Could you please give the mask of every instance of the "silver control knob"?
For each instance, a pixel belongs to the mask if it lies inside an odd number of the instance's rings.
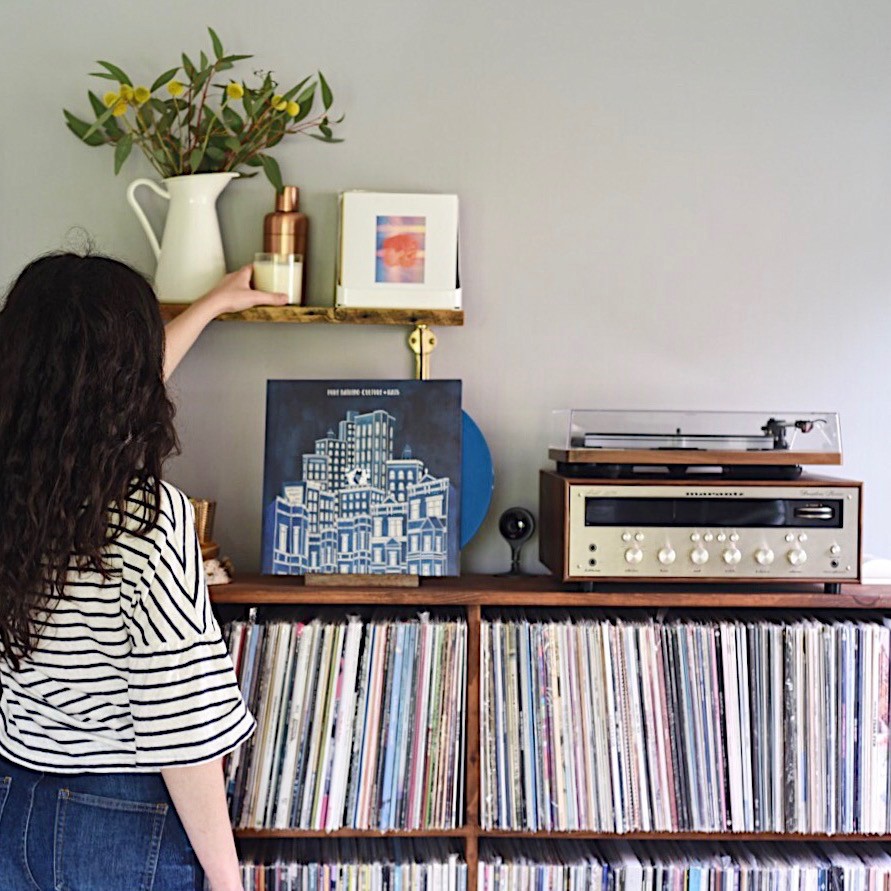
[[[760,548],[755,553],[755,558],[758,563],[763,566],[770,565],[774,559],[774,552],[769,548]]]
[[[690,554],[690,558],[693,563],[697,565],[703,565],[708,561],[709,557],[708,551],[700,546],[693,549]]]
[[[807,554],[802,548],[794,548],[787,553],[787,559],[792,566],[798,566],[803,564],[807,559]]]
[[[841,551],[841,547],[836,544],[834,544],[829,548],[830,554],[834,555],[838,555]]]
[[[639,564],[643,558],[643,551],[638,547],[631,547],[625,551],[625,559],[628,564]]]
[[[735,547],[724,549],[722,556],[725,563],[729,565],[734,565],[739,563],[742,555],[740,550]]]
[[[676,558],[676,552],[670,547],[664,547],[659,550],[657,557],[661,564],[667,565],[673,563]]]

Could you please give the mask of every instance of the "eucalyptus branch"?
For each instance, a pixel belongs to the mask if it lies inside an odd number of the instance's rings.
[[[205,170],[210,172],[235,170],[243,165],[262,166],[273,185],[280,185],[280,171],[266,152],[286,136],[318,128],[320,139],[331,140],[332,123],[327,116],[334,98],[324,76],[309,77],[287,90],[280,87],[270,72],[257,71],[254,86],[238,79],[215,85],[215,78],[248,55],[226,55],[215,31],[209,29],[214,55],[199,54],[200,69],[183,53],[182,64],[165,71],[153,81],[151,87],[139,86],[120,68],[109,62],[99,62],[97,76],[113,83],[102,99],[92,92],[88,93],[95,119],[85,121],[65,110],[66,126],[88,146],[111,145],[115,147],[115,172],[119,171],[135,145],[162,178]],[[310,116],[317,92],[321,98],[323,112]],[[212,86],[222,88],[219,106],[213,101]],[[181,70],[185,72],[184,84],[174,79]]]

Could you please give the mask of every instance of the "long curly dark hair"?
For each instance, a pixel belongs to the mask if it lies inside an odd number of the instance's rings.
[[[10,290],[0,316],[0,656],[17,669],[37,644],[37,616],[63,597],[69,568],[95,571],[107,579],[110,568],[102,555],[109,542],[119,535],[125,500],[139,490],[148,507],[139,527],[144,531],[158,522],[161,463],[179,447],[173,423],[174,407],[167,394],[163,376],[164,332],[157,302],[149,282],[125,264],[105,256],[58,253],[37,258],[22,271]]]

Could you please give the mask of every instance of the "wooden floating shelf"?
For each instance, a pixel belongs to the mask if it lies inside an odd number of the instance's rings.
[[[236,313],[226,313],[218,316],[218,320],[225,321],[265,322],[307,324],[350,324],[414,326],[423,324],[431,326],[462,326],[464,322],[464,310],[446,310],[353,308],[326,306],[260,306]],[[166,323],[182,313],[190,304],[159,303],[161,314]]]
[[[891,840],[891,835],[871,834],[784,833],[758,832],[636,831],[624,833],[602,832],[588,830],[542,831],[482,829],[460,827],[455,829],[431,830],[362,830],[346,828],[332,831],[289,829],[235,829],[235,835],[241,839],[264,838],[302,838],[313,839],[336,838],[492,838],[590,840],[710,841],[782,841],[885,842]]]
[[[211,600],[218,604],[272,605],[295,604],[470,606],[564,607],[569,606],[610,607],[793,609],[891,609],[891,586],[844,584],[840,594],[825,594],[821,585],[778,586],[736,584],[731,586],[666,584],[662,585],[609,585],[590,593],[570,590],[548,576],[513,578],[478,575],[467,575],[455,578],[422,579],[418,588],[383,587],[367,588],[305,585],[300,577],[243,575],[230,584],[211,586]]]

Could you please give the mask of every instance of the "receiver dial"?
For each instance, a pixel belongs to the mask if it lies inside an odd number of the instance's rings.
[[[661,564],[666,565],[672,564],[676,558],[676,552],[670,547],[663,547],[658,551],[657,557]]]
[[[742,555],[740,550],[736,547],[730,547],[723,551],[722,556],[725,563],[729,565],[734,565],[740,562]]]
[[[759,548],[755,553],[755,558],[759,565],[766,566],[770,565],[774,559],[774,553],[770,548],[764,547],[766,548]]]
[[[792,566],[799,566],[805,563],[807,556],[806,552],[801,548],[794,548],[787,553],[787,559]]]
[[[643,552],[641,548],[635,546],[627,549],[625,552],[625,559],[628,564],[639,564],[642,560],[643,556]]]
[[[707,550],[701,546],[698,546],[692,550],[690,554],[690,558],[693,563],[697,565],[703,565],[709,560],[709,554]]]

